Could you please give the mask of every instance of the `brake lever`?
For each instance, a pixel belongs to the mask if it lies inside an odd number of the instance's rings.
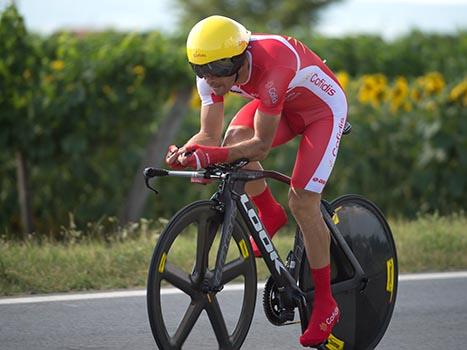
[[[145,183],[147,188],[148,188],[157,194],[159,194],[159,192],[153,187],[149,184],[149,180],[150,178],[145,176]]]
[[[157,194],[159,194],[159,192],[153,187],[149,184],[149,179],[150,179],[157,176],[167,176],[168,172],[166,170],[149,167],[145,168],[143,172],[145,180],[146,187],[148,188]]]

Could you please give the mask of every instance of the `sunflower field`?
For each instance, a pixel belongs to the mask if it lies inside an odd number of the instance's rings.
[[[0,207],[0,234],[13,235],[21,230],[20,202],[29,205],[37,231],[55,234],[71,222],[79,228],[117,215],[124,204],[142,158],[151,138],[162,123],[177,91],[195,86],[194,75],[186,61],[184,48],[185,34],[172,37],[158,32],[138,33],[100,32],[78,33],[64,32],[43,36],[28,32],[20,14],[10,5],[0,16],[0,62]],[[344,193],[358,193],[376,202],[388,215],[410,217],[426,212],[450,213],[467,209],[467,31],[455,34],[438,35],[415,32],[390,43],[374,36],[359,36],[336,39],[318,37],[303,41],[321,56],[335,73],[347,94],[349,105],[349,120],[353,126],[352,134],[343,139],[335,168],[325,191],[325,197],[331,199]],[[195,199],[210,197],[215,185],[200,187],[176,179],[166,182],[157,201],[147,202],[144,217],[168,217],[185,204]],[[295,160],[297,139],[271,152],[263,167],[290,174]],[[199,100],[194,92],[189,111],[173,143],[182,144],[199,129]],[[246,100],[229,95],[226,99],[226,124]],[[272,183],[273,190],[284,204],[287,199],[287,188]],[[29,198],[20,192],[20,184],[30,189]]]
[[[345,193],[356,193],[364,195],[376,202],[387,214],[411,217],[421,213],[437,211],[445,214],[466,209],[467,199],[467,75],[448,82],[442,73],[435,71],[416,77],[397,76],[393,78],[382,73],[366,74],[355,77],[344,71],[338,71],[336,75],[347,95],[349,106],[348,120],[353,126],[352,133],[344,138],[337,161],[330,180],[325,190],[325,196],[332,198]],[[275,150],[265,163],[266,167],[280,170],[289,174],[293,168],[297,143],[292,142]],[[232,115],[245,103],[243,99],[232,95],[226,99],[226,113]],[[287,197],[286,190],[275,184],[271,184],[284,202]],[[194,110],[198,110],[200,102],[195,89],[191,103]]]
[[[357,192],[365,194],[377,202],[389,213],[411,216],[421,212],[436,211],[446,213],[466,209],[467,199],[467,75],[448,82],[440,72],[429,72],[419,77],[411,78],[400,76],[390,79],[382,74],[370,74],[352,79],[344,72],[339,72],[337,76],[347,93],[349,100],[349,120],[354,126],[352,135],[344,139],[341,151],[341,158],[337,163],[333,180],[334,193]]]

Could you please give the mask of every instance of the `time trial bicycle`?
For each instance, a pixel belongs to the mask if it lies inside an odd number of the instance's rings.
[[[278,326],[296,323],[294,310],[298,309],[302,332],[306,329],[313,302],[314,288],[300,230],[297,225],[293,246],[284,262],[267,233],[244,189],[246,182],[266,178],[276,180],[290,185],[290,178],[276,171],[258,171],[242,169],[248,162],[242,159],[231,164],[217,164],[200,171],[174,171],[147,167],[144,172],[146,184],[151,190],[150,178],[168,176],[209,179],[219,181],[219,187],[210,200],[197,201],[185,207],[173,216],[160,235],[153,254],[149,269],[147,285],[147,307],[152,334],[160,349],[181,349],[204,310],[207,314],[219,349],[239,349],[247,336],[253,317],[257,294],[256,263],[248,236],[253,238],[271,275],[265,284],[263,294],[263,307],[269,322]],[[339,350],[344,349],[367,350],[374,349],[382,338],[391,319],[397,295],[398,267],[395,243],[389,225],[380,210],[372,202],[358,195],[344,195],[330,202],[322,200],[321,212],[331,235],[331,281],[333,294],[341,310],[341,318],[326,342],[320,345],[318,349]],[[234,322],[227,322],[219,302],[224,286],[233,281],[240,284],[243,294],[238,316]],[[166,285],[171,285],[186,294],[190,301],[180,321],[174,320],[174,316],[164,298],[164,290]],[[193,258],[176,259],[180,250],[175,242],[190,238],[193,243]]]

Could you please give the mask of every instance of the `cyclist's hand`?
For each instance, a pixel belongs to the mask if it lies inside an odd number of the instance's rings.
[[[224,147],[220,147],[206,146],[195,144],[190,145],[180,149],[179,152],[183,152],[185,156],[181,161],[181,166],[191,167],[197,169],[201,169],[206,167],[211,164],[226,162],[228,158],[228,149]]]
[[[168,147],[168,151],[165,158],[166,163],[173,169],[183,169],[184,167],[179,161],[178,159],[180,154],[180,149],[175,145],[171,145]]]

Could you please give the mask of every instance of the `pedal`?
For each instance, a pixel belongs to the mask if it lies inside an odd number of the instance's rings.
[[[326,347],[326,346],[328,342],[328,340],[326,340],[326,341],[321,344],[320,344],[316,346],[311,346],[311,348],[314,348],[318,350],[329,350]]]

